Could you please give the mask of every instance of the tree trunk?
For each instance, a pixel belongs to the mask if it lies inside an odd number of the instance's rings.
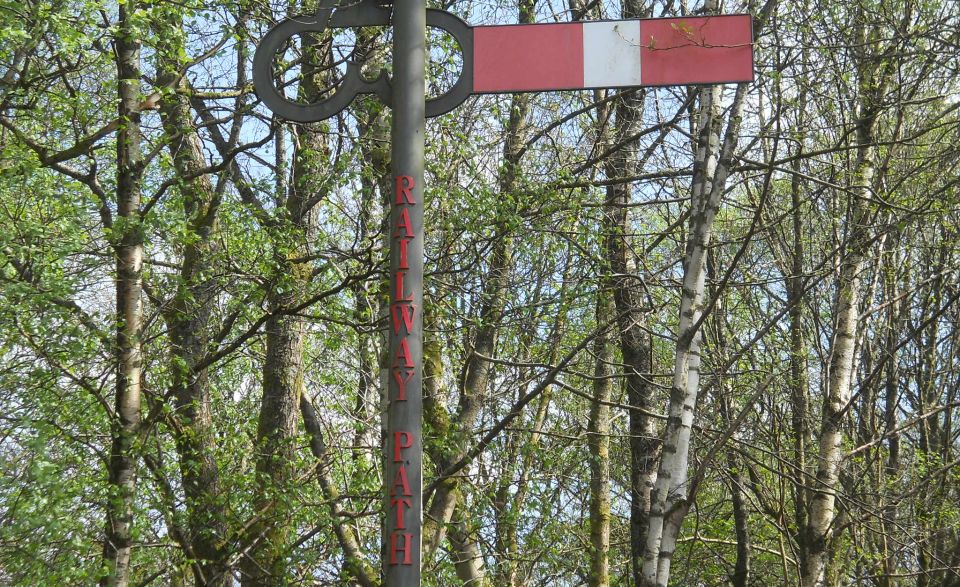
[[[800,174],[795,174],[791,182],[792,232],[792,246],[786,284],[789,323],[790,365],[790,395],[793,450],[793,465],[796,471],[793,485],[794,521],[799,563],[803,565],[807,555],[806,527],[810,502],[810,495],[807,479],[807,453],[810,436],[809,394],[807,368],[807,351],[803,326],[805,288],[804,283],[804,242]],[[805,102],[805,94],[801,101],[801,108]],[[794,169],[799,172],[799,162]]]
[[[450,529],[449,537],[454,557],[454,564],[458,578],[462,581],[463,587],[483,587],[489,584],[487,580],[483,564],[483,558],[474,531],[469,528],[465,512],[460,511],[463,506],[459,506],[455,515],[460,514],[460,519],[455,519]]]
[[[504,301],[505,290],[513,261],[513,249],[510,235],[504,229],[498,229],[495,234],[489,269],[480,294],[479,323],[466,357],[460,383],[459,411],[453,420],[437,402],[425,398],[425,408],[434,420],[430,425],[437,430],[446,429],[448,437],[437,442],[426,441],[425,446],[432,461],[442,470],[458,461],[467,451],[468,443],[488,390],[491,365],[486,358],[495,355],[496,337]],[[504,160],[499,179],[500,193],[511,194],[516,188],[529,107],[529,95],[518,94],[512,97],[510,115],[504,149]],[[423,561],[426,565],[434,555],[457,508],[459,477],[443,481],[433,494],[423,526],[424,548]],[[487,582],[482,565],[482,558],[470,532],[462,532],[451,544],[457,561],[470,561],[470,565],[458,565],[458,572],[477,572],[465,579],[473,587],[480,587]],[[520,23],[531,23],[534,15],[532,0],[519,0]]]
[[[254,512],[257,518],[252,535],[253,543],[242,564],[244,587],[267,587],[284,584],[287,577],[285,551],[292,530],[290,520],[292,505],[285,494],[293,480],[300,399],[303,393],[303,361],[304,321],[300,317],[276,315],[266,321],[266,340],[267,350],[262,371],[262,383],[263,395],[259,417],[256,445],[256,470],[258,489]],[[293,303],[292,295],[271,293],[270,307],[273,312]],[[293,286],[290,279],[285,284],[294,287],[306,285],[301,279]]]
[[[508,236],[502,235],[495,243],[489,271],[481,296],[480,323],[467,359],[461,384],[459,411],[455,419],[450,418],[440,406],[432,402],[425,402],[433,418],[432,427],[437,431],[446,429],[447,437],[439,442],[427,442],[425,446],[434,462],[443,470],[459,460],[466,453],[470,436],[488,390],[491,365],[484,357],[493,356],[507,279],[512,262],[512,244]],[[424,524],[424,563],[436,552],[458,507],[460,478],[456,477],[443,481],[434,493]],[[474,571],[481,573],[465,578],[471,586],[485,585],[481,557],[476,556],[477,549],[470,532],[461,532],[459,540],[452,542],[455,560],[472,562],[457,567],[463,572]]]
[[[111,431],[112,443],[108,468],[109,472],[110,495],[106,508],[106,525],[103,554],[107,574],[101,579],[101,586],[122,587],[129,585],[137,462],[134,445],[140,424],[143,316],[142,299],[143,234],[140,215],[142,168],[140,121],[140,44],[136,22],[137,2],[131,1],[119,5],[119,22],[114,40],[117,66],[120,128],[117,137],[117,214],[119,221],[113,225],[117,233],[114,243],[116,255],[116,370],[114,423]]]
[[[864,70],[861,74],[861,103],[856,122],[857,157],[853,171],[854,183],[849,206],[847,243],[841,257],[834,308],[835,329],[830,352],[830,361],[822,411],[822,421],[818,439],[819,453],[805,539],[808,549],[807,558],[801,570],[802,587],[827,587],[827,565],[829,558],[829,542],[833,535],[836,499],[839,486],[839,468],[842,455],[840,448],[843,437],[842,424],[850,398],[861,295],[861,274],[868,255],[871,241],[871,203],[874,183],[876,151],[874,129],[881,96],[887,80],[876,76],[877,72]]]
[[[294,153],[293,177],[288,191],[277,204],[283,219],[275,224],[273,271],[268,285],[267,300],[271,315],[266,322],[266,350],[262,372],[263,395],[258,419],[256,471],[259,489],[254,511],[259,518],[253,526],[253,542],[242,565],[245,587],[266,587],[282,584],[287,580],[286,550],[293,528],[291,521],[291,503],[286,493],[293,478],[301,398],[304,392],[303,356],[307,322],[300,315],[286,314],[281,311],[303,302],[311,282],[312,266],[302,260],[309,257],[309,243],[317,227],[312,209],[326,195],[323,177],[330,156],[322,124],[298,126],[297,148]],[[331,73],[331,45],[311,34],[304,37],[305,66],[300,91],[307,100],[315,100],[322,92]]]
[[[825,393],[819,443],[818,465],[807,530],[808,555],[804,569],[802,583],[804,587],[827,587],[825,574],[828,541],[831,537],[841,456],[842,422],[850,396],[851,383],[860,299],[860,279],[866,252],[861,244],[852,242],[849,250],[842,261],[835,304],[836,328],[830,355],[830,372]],[[862,241],[867,237],[863,232],[865,219],[861,204],[857,200],[853,205],[853,230],[860,233],[852,235],[853,239]],[[865,182],[872,180],[873,170],[870,164],[861,167],[860,179]],[[863,190],[860,197],[869,197],[869,190]]]
[[[311,452],[318,461],[316,468],[319,481],[325,499],[329,504],[330,513],[333,523],[333,529],[344,554],[344,569],[363,587],[376,587],[381,584],[376,573],[370,566],[364,556],[356,533],[346,520],[344,512],[339,502],[340,496],[330,471],[330,457],[324,440],[320,423],[313,405],[305,395],[301,395],[299,402],[305,428],[310,437]]]
[[[888,487],[897,483],[900,472],[900,442],[899,433],[895,432],[898,424],[898,413],[900,406],[900,398],[898,382],[899,338],[903,324],[903,303],[899,301],[899,290],[896,277],[900,259],[895,249],[899,242],[899,234],[895,232],[886,238],[885,247],[886,259],[884,273],[884,295],[888,305],[885,313],[886,329],[883,375],[884,401],[884,418],[883,433],[888,436],[887,447],[887,457],[883,467],[883,481]],[[886,498],[882,509],[881,532],[882,577],[879,582],[881,587],[898,587],[901,583],[895,575],[898,569],[897,542],[898,514],[896,500],[891,497]]]
[[[745,482],[736,450],[731,447],[725,453],[733,514],[736,543],[736,558],[730,583],[735,587],[749,587],[752,557],[752,550],[749,526],[749,512],[744,488]],[[716,301],[708,333],[712,334],[714,350],[718,358],[717,364],[727,364],[730,355],[726,333],[728,327],[724,318],[726,310],[725,300],[721,297]],[[729,429],[736,426],[732,408],[735,398],[730,376],[722,372],[716,375],[717,402],[722,420]],[[708,254],[707,264],[708,278],[711,283],[716,283],[718,278],[716,274],[716,256],[712,249]],[[734,430],[730,430],[731,440],[739,441],[739,434]],[[724,296],[723,292],[716,291],[711,288],[711,296]]]
[[[684,260],[680,315],[667,425],[664,432],[662,454],[652,499],[649,524],[645,547],[642,584],[646,586],[666,587],[670,573],[670,565],[683,519],[690,506],[686,496],[690,440],[699,386],[701,320],[704,303],[706,253],[711,239],[714,219],[719,209],[736,146],[746,93],[746,84],[739,84],[734,98],[731,115],[721,150],[719,135],[721,126],[720,107],[721,87],[702,87],[693,183],[691,193],[691,212],[687,248]]]
[[[589,587],[608,587],[610,583],[609,572],[610,524],[611,520],[609,439],[610,431],[610,403],[612,396],[614,359],[609,333],[603,331],[594,341],[595,368],[593,386],[593,399],[590,406],[587,433],[589,453],[590,483],[590,566]],[[601,323],[615,310],[609,293],[601,290],[597,293],[596,312],[597,322]]]
[[[215,454],[216,434],[212,414],[208,368],[200,366],[208,350],[214,300],[217,293],[211,272],[219,248],[215,239],[217,211],[220,200],[207,175],[201,174],[206,165],[201,142],[193,126],[188,99],[177,93],[172,93],[161,101],[160,109],[164,132],[177,174],[183,179],[179,186],[184,222],[191,237],[186,239],[176,292],[163,311],[172,345],[172,393],[176,405],[174,433],[179,459],[187,512],[187,522],[194,576],[197,585],[219,587],[231,584],[223,548],[227,535],[226,513]],[[161,74],[160,85],[181,89],[185,88],[180,73],[185,48],[175,31],[183,27],[179,11],[172,11],[157,32],[162,44],[158,49],[158,69]]]
[[[289,504],[284,494],[293,478],[301,399],[304,384],[303,359],[306,322],[301,316],[282,314],[283,309],[301,303],[310,284],[311,270],[309,264],[294,260],[307,256],[306,243],[313,226],[307,202],[315,197],[311,184],[316,185],[324,150],[322,135],[306,130],[300,138],[300,148],[295,155],[294,178],[284,211],[294,230],[286,243],[278,236],[268,301],[271,316],[266,320],[266,351],[262,371],[263,396],[258,419],[256,468],[259,490],[255,511],[260,516],[253,534],[254,541],[243,566],[245,587],[266,587],[283,583],[286,577],[285,550],[291,531]]]
[[[424,317],[423,415],[425,424],[424,449],[436,465],[438,470],[442,470],[453,462],[446,446],[437,440],[449,438],[453,424],[446,406],[447,394],[442,384],[443,372],[443,357],[440,342],[433,332],[433,313],[427,312]],[[449,495],[457,492],[457,481],[453,479],[445,479],[436,489],[427,511],[424,516],[423,531],[423,557],[424,565],[431,560],[446,536],[446,524],[453,518],[456,496]]]
[[[659,440],[656,436],[656,422],[648,415],[653,409],[651,377],[652,370],[650,337],[645,328],[644,282],[633,259],[630,218],[631,184],[615,184],[607,187],[604,214],[604,226],[606,261],[609,265],[609,276],[603,280],[612,291],[614,306],[618,318],[618,339],[625,371],[627,403],[633,408],[628,414],[629,443],[631,456],[630,477],[630,511],[631,565],[635,585],[640,584],[643,555],[643,540],[649,523],[650,497],[656,477],[659,447]],[[643,103],[623,98],[615,107],[617,128],[614,139],[617,144],[634,133]],[[635,174],[637,169],[636,150],[626,145],[610,158],[606,171],[607,177],[627,177]]]

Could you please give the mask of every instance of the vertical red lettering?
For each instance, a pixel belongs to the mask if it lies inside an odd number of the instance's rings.
[[[399,495],[408,496],[412,496],[406,471],[404,464],[400,464],[398,468],[393,482],[391,486],[390,496],[398,495],[396,490],[397,486],[401,488]]]
[[[409,204],[411,205],[415,204],[411,191],[416,186],[412,176],[402,175],[400,176],[396,176],[396,196],[395,203],[396,205]]]
[[[397,223],[394,235],[395,238],[414,238],[414,235],[409,214],[409,208],[400,208],[400,216]]]
[[[404,294],[404,280],[405,272],[401,271],[397,271],[395,279],[396,279],[395,301],[399,302],[404,301],[413,301],[414,297],[412,292],[408,294]]]
[[[402,374],[400,369],[393,370],[393,375],[398,387],[395,401],[406,401],[405,392],[406,385],[412,377],[414,373],[414,370],[404,370],[405,378]]]
[[[390,537],[390,564],[395,565],[399,564],[408,565],[412,564],[411,554],[412,546],[412,533],[393,533]],[[398,563],[397,556],[397,550],[402,550],[404,554],[402,563]],[[404,546],[399,548],[398,547],[398,537],[402,536],[404,539]]]
[[[402,239],[398,239],[399,247],[399,260],[398,269],[403,270],[409,269],[408,258],[408,245],[411,239]]]
[[[412,507],[412,502],[410,498],[395,497],[390,499],[391,506],[396,507],[396,530],[401,530],[406,529],[405,523],[403,506],[406,506],[408,509]]]
[[[395,334],[399,334],[401,325],[405,328],[406,334],[410,334],[412,330],[415,313],[415,306],[412,304],[395,303],[391,305],[392,313],[392,317],[393,327]]]
[[[402,338],[399,343],[399,348],[395,358],[394,367],[400,367],[402,362],[402,366],[408,368],[413,368],[414,365],[406,338]]]
[[[402,449],[412,448],[413,444],[413,435],[407,431],[394,431],[394,462],[402,462],[402,457],[401,453]]]

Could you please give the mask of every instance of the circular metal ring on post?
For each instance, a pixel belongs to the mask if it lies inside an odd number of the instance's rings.
[[[449,112],[464,102],[473,92],[473,63],[474,43],[473,28],[457,16],[445,11],[436,9],[427,9],[426,23],[428,27],[440,28],[448,33],[456,40],[460,47],[462,58],[462,67],[459,78],[452,88],[444,94],[426,101],[426,107],[425,116],[429,118],[438,116]]]
[[[253,61],[253,81],[256,92],[266,106],[280,117],[297,122],[314,122],[330,118],[349,106],[358,94],[375,94],[387,107],[392,105],[392,91],[387,72],[383,69],[374,80],[363,79],[360,64],[349,60],[343,81],[331,97],[318,103],[302,104],[287,99],[277,87],[274,78],[274,59],[284,48],[289,39],[298,34],[323,32],[329,28],[344,28],[362,26],[387,26],[390,21],[390,9],[377,0],[364,0],[336,9],[337,0],[327,0],[315,14],[287,19],[270,29],[257,47]],[[459,77],[451,89],[443,95],[426,100],[426,117],[435,117],[449,112],[466,100],[473,93],[473,63],[474,43],[473,28],[456,16],[443,10],[427,9],[427,26],[444,30],[458,42],[462,56],[462,68]]]
[[[385,105],[391,103],[391,91],[387,72],[383,69],[374,80],[364,79],[361,73],[361,64],[348,60],[344,79],[332,97],[317,103],[301,104],[289,100],[279,91],[274,82],[273,63],[275,56],[281,52],[286,42],[295,35],[311,32],[320,33],[331,27],[385,25],[389,23],[389,10],[371,2],[364,2],[345,9],[337,9],[331,17],[329,8],[323,8],[314,15],[286,19],[268,31],[256,49],[253,61],[253,78],[255,90],[265,105],[280,117],[297,122],[316,122],[333,116],[346,108],[358,94],[376,94]]]

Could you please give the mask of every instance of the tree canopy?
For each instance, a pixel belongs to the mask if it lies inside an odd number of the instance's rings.
[[[424,352],[424,586],[876,585],[960,587],[960,4],[933,0],[600,1],[454,0],[435,4],[476,25],[743,13],[754,15],[756,79],[745,84],[478,96],[427,124]],[[295,124],[274,117],[253,92],[250,68],[255,45],[274,22],[315,9],[315,3],[185,0],[0,0],[0,585],[380,585],[382,493],[381,444],[387,370],[390,110],[368,95],[323,123]],[[288,97],[308,102],[331,94],[351,57],[373,71],[390,67],[388,27],[366,28],[296,37],[274,67]],[[430,36],[429,87],[441,94],[458,76],[460,59],[452,38],[436,30]]]

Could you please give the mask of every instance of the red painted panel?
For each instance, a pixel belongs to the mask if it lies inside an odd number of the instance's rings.
[[[573,89],[583,87],[583,28],[579,23],[501,26],[480,26],[474,28],[474,92],[479,93]]]
[[[641,79],[643,85],[679,85],[751,81],[753,77],[752,42],[752,19],[748,14],[706,17],[641,20]]]

